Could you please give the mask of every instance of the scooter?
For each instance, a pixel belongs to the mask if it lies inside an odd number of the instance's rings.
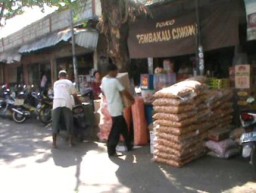
[[[25,87],[24,86],[24,90],[20,91],[15,99],[15,107],[12,108],[13,114],[12,112],[12,117],[15,122],[18,123],[22,123],[29,118],[33,116],[38,118],[40,107],[39,99],[38,96],[37,92],[33,91],[33,84],[30,89],[28,89]]]
[[[253,166],[256,171],[256,111],[254,110],[245,110],[240,113],[240,118],[241,124],[245,131],[240,138],[240,143],[243,147],[242,148],[242,156],[245,158],[250,159],[250,162]],[[247,100],[247,103],[251,104],[256,101],[255,100],[255,99],[251,97],[250,96]]]
[[[50,123],[52,119],[51,114],[53,103],[53,98],[48,96],[45,96],[39,93],[38,99],[39,97],[39,103],[37,107],[40,109],[38,111],[39,119],[42,123],[46,125]]]
[[[84,106],[81,104],[77,105],[75,105],[72,110],[73,112],[74,130],[74,132],[75,138],[79,140],[79,141],[83,141],[87,136],[87,128],[90,126],[87,123],[86,119]]]
[[[4,85],[1,87],[0,106],[0,116],[3,117],[11,118],[12,112],[13,112],[12,109],[13,108],[15,107],[15,100],[9,88],[6,87],[6,85]]]

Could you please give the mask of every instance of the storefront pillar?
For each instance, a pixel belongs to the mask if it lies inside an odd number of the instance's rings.
[[[98,70],[99,69],[98,64],[98,55],[96,49],[93,53],[93,68]]]
[[[3,80],[5,80],[4,73],[5,75],[4,70],[4,64],[0,64],[0,84],[4,84],[5,81]]]
[[[23,72],[24,84],[28,85],[29,83],[29,64],[24,64],[22,65],[23,67]]]
[[[8,73],[8,69],[6,65],[8,64],[5,64],[5,68],[3,69],[4,75],[4,79],[5,83],[8,83],[8,76],[6,76]]]
[[[57,80],[57,67],[56,58],[55,57],[51,57],[50,62],[51,73],[51,77],[52,83],[51,83],[53,86],[54,81]]]
[[[147,57],[148,66],[148,70],[149,74],[153,74],[154,72],[153,62],[153,58],[149,57],[148,59]]]

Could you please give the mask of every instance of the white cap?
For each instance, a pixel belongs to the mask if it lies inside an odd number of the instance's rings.
[[[67,75],[67,74],[66,70],[60,70],[58,74],[60,78],[61,74],[63,77],[63,75]]]

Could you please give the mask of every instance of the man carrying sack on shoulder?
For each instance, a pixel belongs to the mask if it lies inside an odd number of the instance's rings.
[[[132,150],[132,145],[130,137],[128,133],[128,128],[125,120],[123,114],[124,106],[122,98],[122,95],[128,99],[132,103],[134,103],[134,99],[133,97],[125,88],[119,81],[116,77],[118,73],[118,69],[116,65],[112,63],[109,63],[108,68],[107,66],[108,74],[102,79],[101,88],[102,92],[106,99],[108,107],[108,110],[112,118],[112,126],[108,137],[107,146],[108,156],[116,156],[116,147],[119,141],[119,139],[121,134],[124,138],[126,147],[128,151]]]

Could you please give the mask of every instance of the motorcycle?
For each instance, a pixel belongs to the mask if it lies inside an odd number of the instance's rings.
[[[39,110],[38,115],[39,113],[39,119],[42,123],[46,125],[50,123],[52,119],[51,115],[53,102],[53,98],[48,95],[49,96],[45,96],[41,94],[40,93],[39,100]]]
[[[79,140],[79,141],[83,141],[86,138],[87,134],[86,132],[89,125],[87,124],[85,114],[85,109],[83,105],[81,104],[79,105],[75,105],[72,110],[73,114],[74,128],[74,132],[75,138]]]
[[[15,99],[15,107],[12,108],[12,112],[13,110],[12,116],[13,120],[17,123],[22,123],[26,120],[31,117],[35,117],[39,119],[39,120],[43,120],[43,118],[40,118],[40,114],[39,113],[41,108],[40,97],[41,99],[40,93],[34,91],[33,89],[34,89],[33,85],[29,88],[28,89],[25,85],[24,88],[24,89],[18,93],[17,92],[17,96]]]
[[[24,86],[22,91],[21,89],[17,94],[15,101],[16,106],[11,110],[13,111],[12,116],[13,120],[17,123],[22,123],[27,119],[31,117],[35,117],[44,124],[46,125],[50,123],[52,119],[51,113],[53,101],[53,99],[50,95],[46,96],[39,92],[34,91],[34,88],[32,84],[31,88],[26,88],[28,87]]]
[[[15,99],[15,107],[12,108],[13,114],[12,112],[12,117],[15,122],[18,123],[22,123],[26,120],[35,112],[36,112],[36,107],[34,106],[36,94],[37,93],[28,91],[26,86],[24,85],[23,89],[18,92]]]
[[[250,159],[250,162],[253,166],[256,171],[256,111],[254,110],[245,110],[240,113],[240,118],[241,124],[245,131],[240,138],[240,143],[242,146],[242,156],[245,158]],[[247,103],[251,104],[255,102],[255,99],[251,97],[250,96],[247,100]]]
[[[4,84],[1,88],[0,95],[0,116],[3,117],[8,117],[10,118],[12,113],[12,109],[15,105],[15,99],[14,99],[12,94],[9,88],[5,85]]]

